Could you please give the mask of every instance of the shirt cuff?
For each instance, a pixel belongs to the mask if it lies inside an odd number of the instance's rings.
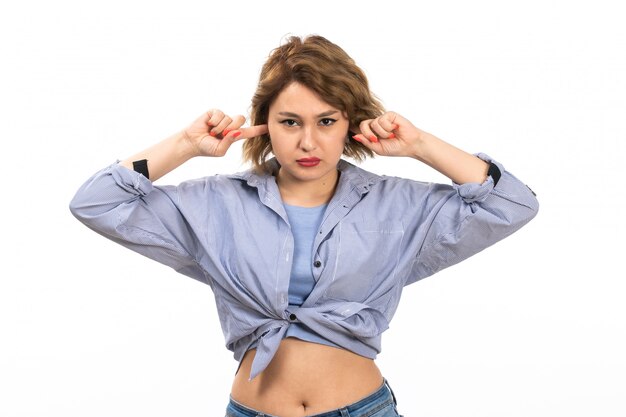
[[[481,202],[485,200],[494,188],[495,186],[494,178],[489,175],[482,184],[476,183],[471,183],[459,184],[453,183],[453,186],[459,195],[466,203]],[[490,157],[483,153],[478,153],[474,155],[488,163],[496,166],[501,173],[504,173],[504,167],[499,162],[495,161]]]
[[[118,186],[119,186],[126,191],[137,195],[144,196],[150,193],[154,187],[151,181],[141,174],[133,170],[127,168],[119,164],[120,160],[117,161],[105,169],[112,177]]]

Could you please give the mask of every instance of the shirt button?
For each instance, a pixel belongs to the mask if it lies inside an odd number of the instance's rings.
[[[289,318],[291,321],[295,321],[297,318],[297,316],[295,314],[291,313],[289,317]]]
[[[317,260],[316,260],[313,265],[316,267],[320,267],[322,265],[321,261]]]

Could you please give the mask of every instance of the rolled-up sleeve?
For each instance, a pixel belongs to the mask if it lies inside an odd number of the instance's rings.
[[[80,187],[70,204],[70,210],[75,217],[88,227],[102,235],[134,251],[173,268],[177,271],[207,284],[207,276],[196,260],[198,241],[181,211],[177,186],[155,186],[141,174],[114,163],[95,174]]]
[[[509,172],[499,163],[484,154],[476,154],[479,158],[496,166],[501,175],[496,183],[490,175],[482,184],[473,183],[446,185],[430,183],[420,206],[424,213],[421,224],[417,226],[415,235],[418,241],[416,259],[404,285],[410,284],[457,263],[475,254],[510,235],[518,230],[536,216],[539,205],[534,192]]]

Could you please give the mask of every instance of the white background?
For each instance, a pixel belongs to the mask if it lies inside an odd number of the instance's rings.
[[[406,288],[398,312],[385,336],[377,363],[398,396],[400,412],[408,417],[461,416],[626,416],[626,323],[623,238],[626,89],[626,31],[622,13],[608,1],[442,1],[414,2],[410,10],[402,1],[215,2],[207,1],[146,2],[26,1],[0,10],[1,235],[3,243],[0,289],[0,416],[223,416],[236,364],[224,344],[210,288],[122,248],[92,232],[73,219],[67,207],[77,187],[94,172],[181,129],[207,109],[217,106],[229,113],[247,113],[262,62],[286,35],[320,34],[343,47],[367,73],[372,88],[388,108],[404,114],[418,126],[470,152],[485,151],[535,190],[542,204],[538,217],[516,234],[459,265]],[[237,145],[223,159],[193,160],[159,182],[176,183],[187,178],[242,170]],[[362,165],[371,171],[430,181],[447,181],[414,160],[380,157]]]

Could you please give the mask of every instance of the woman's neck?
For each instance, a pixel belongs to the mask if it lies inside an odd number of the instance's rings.
[[[339,178],[339,171],[334,171],[332,174],[316,180],[306,181],[300,181],[282,176],[280,170],[276,176],[276,180],[281,197],[284,202],[291,205],[306,207],[313,207],[328,203],[334,194]]]

